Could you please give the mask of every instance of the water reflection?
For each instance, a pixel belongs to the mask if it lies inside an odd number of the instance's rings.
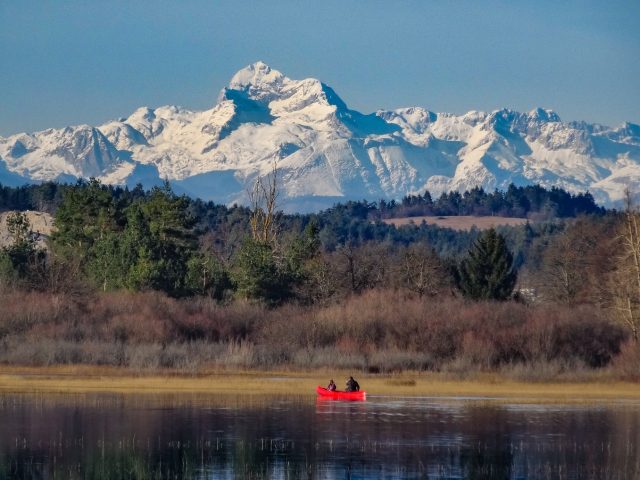
[[[368,402],[339,402],[300,397],[121,396],[117,395],[53,396],[12,396],[0,396],[0,478],[94,478],[98,479],[161,478],[455,478],[483,479],[568,478],[594,478],[627,479],[640,477],[640,405],[580,406],[541,406],[427,399],[402,400],[372,397]]]

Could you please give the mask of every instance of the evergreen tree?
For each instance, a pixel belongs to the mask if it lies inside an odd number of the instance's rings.
[[[127,255],[122,238],[121,232],[107,232],[93,244],[91,251],[92,254],[88,260],[87,269],[97,285],[104,291],[120,288],[126,286],[126,279],[130,265],[129,260],[130,255]]]
[[[186,284],[190,293],[201,295],[206,295],[217,300],[223,300],[225,297],[225,293],[231,290],[232,285],[227,271],[219,260],[215,256],[208,252],[201,251],[191,257],[187,264],[188,271],[187,272]]]
[[[122,208],[110,187],[103,185],[96,179],[92,179],[88,182],[81,181],[66,190],[55,215],[56,229],[52,235],[54,255],[62,262],[77,261],[84,276],[94,281],[100,289],[107,290],[121,287],[123,278],[120,245],[120,235],[122,231]]]
[[[137,199],[126,210],[127,223],[121,239],[121,253],[123,261],[128,266],[124,274],[124,284],[127,288],[135,290],[143,290],[153,288],[154,280],[159,274],[156,270],[152,258],[153,246],[148,224],[143,209],[143,199]]]
[[[320,253],[319,227],[313,218],[307,225],[302,233],[296,237],[286,250],[285,255],[286,267],[290,272],[292,277],[299,282],[303,282],[309,273],[307,267]]]
[[[56,230],[52,236],[56,253],[66,255],[87,257],[93,244],[107,233],[117,228],[118,205],[109,188],[103,185],[96,179],[92,179],[87,183],[79,181],[77,185],[65,192],[62,202],[56,211],[55,220]]]
[[[462,261],[458,269],[457,283],[464,296],[476,300],[506,300],[511,296],[517,280],[517,273],[513,267],[513,257],[506,245],[505,239],[492,228],[482,233],[473,244],[468,253],[468,257]]]
[[[236,285],[238,297],[264,301],[270,304],[277,304],[292,296],[293,278],[288,269],[276,256],[271,245],[248,237],[236,253],[234,260],[234,267],[232,271],[232,277]]]
[[[145,200],[135,200],[127,209],[127,222],[122,241],[124,245],[122,254],[129,258],[130,266],[127,277],[126,284],[129,288],[140,289],[150,288],[160,290],[175,296],[181,296],[189,293],[187,281],[189,259],[197,252],[196,236],[194,230],[195,220],[188,212],[189,201],[185,196],[176,196],[171,190],[168,184],[153,189]]]

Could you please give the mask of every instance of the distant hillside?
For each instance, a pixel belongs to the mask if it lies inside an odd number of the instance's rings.
[[[434,225],[439,227],[448,228],[459,231],[467,231],[475,227],[480,230],[485,230],[493,227],[506,226],[516,226],[525,224],[528,220],[522,218],[487,216],[418,216],[420,217],[398,218],[394,218],[384,219],[383,222],[398,227],[411,224],[419,225],[423,222],[429,225]]]

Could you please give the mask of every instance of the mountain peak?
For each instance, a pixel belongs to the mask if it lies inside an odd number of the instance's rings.
[[[273,69],[262,61],[258,61],[238,71],[232,78],[229,84],[229,89],[238,90],[245,90],[253,87],[262,89],[268,86],[277,87],[281,85],[286,78],[281,72]]]
[[[558,114],[554,111],[550,109],[545,109],[538,107],[529,112],[528,116],[533,119],[545,122],[560,122],[561,120]]]

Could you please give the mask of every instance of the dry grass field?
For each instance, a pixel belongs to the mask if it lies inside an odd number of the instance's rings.
[[[418,216],[420,217],[396,218],[384,219],[383,221],[388,224],[392,224],[397,227],[412,224],[419,225],[423,222],[430,225],[434,225],[459,231],[464,230],[469,230],[474,226],[481,230],[485,230],[494,227],[506,225],[511,226],[524,225],[528,220],[523,218],[488,216]]]
[[[330,372],[325,370],[300,372],[284,371],[215,371],[192,376],[176,373],[141,375],[124,369],[86,366],[44,367],[36,368],[2,366],[0,370],[0,393],[79,393],[102,392],[169,394],[301,395],[314,397],[316,385],[328,383],[329,378],[334,378],[340,387],[349,374],[354,374],[363,388],[370,395],[460,397],[472,399],[517,399],[527,402],[591,402],[627,399],[640,401],[640,384],[631,382],[611,381],[596,379],[585,382],[521,382],[509,380],[494,374],[479,374],[467,380],[452,379],[443,374],[431,373],[408,373],[401,375],[361,375],[356,372]]]

